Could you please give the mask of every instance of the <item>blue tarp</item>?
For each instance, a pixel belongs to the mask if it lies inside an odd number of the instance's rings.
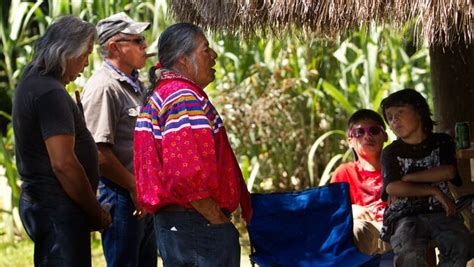
[[[358,266],[370,260],[371,257],[361,253],[355,248],[352,239],[352,217],[348,183],[337,183],[321,187],[298,192],[262,194],[252,194],[253,217],[248,227],[250,238],[255,250],[251,257],[253,261],[262,266],[286,266],[290,267],[323,266]]]

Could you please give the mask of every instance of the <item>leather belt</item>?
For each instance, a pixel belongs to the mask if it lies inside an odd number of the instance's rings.
[[[171,204],[173,205],[168,205],[161,208],[160,209],[159,211],[168,212],[194,212],[198,213],[198,211],[193,208],[189,208],[176,204]],[[221,209],[221,210],[227,218],[230,218],[232,213],[229,211],[225,209]]]

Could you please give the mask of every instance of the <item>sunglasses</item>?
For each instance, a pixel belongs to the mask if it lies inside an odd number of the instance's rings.
[[[353,137],[358,138],[362,137],[367,133],[372,136],[375,136],[385,132],[384,128],[381,126],[371,126],[367,127],[362,127],[352,128],[349,132],[349,137]]]
[[[123,38],[115,40],[115,42],[133,42],[138,45],[144,44],[145,43],[145,39],[142,35],[142,37],[139,37],[131,39]]]

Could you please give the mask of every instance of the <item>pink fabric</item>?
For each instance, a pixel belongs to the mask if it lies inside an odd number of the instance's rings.
[[[189,207],[191,201],[210,197],[222,208],[233,212],[241,202],[244,216],[251,213],[250,198],[237,161],[229,143],[226,132],[219,115],[202,89],[190,80],[174,72],[165,71],[162,76],[153,94],[141,110],[135,130],[134,147],[134,159],[138,201],[148,212],[154,212],[167,205],[177,204]]]
[[[331,183],[338,182],[347,182],[350,186],[351,203],[359,205],[368,208],[376,217],[377,221],[383,221],[383,213],[386,206],[386,203],[381,200],[381,193],[383,185],[381,173],[381,170],[371,172],[362,169],[357,162],[352,162],[350,163],[341,164],[335,171],[331,180]]]

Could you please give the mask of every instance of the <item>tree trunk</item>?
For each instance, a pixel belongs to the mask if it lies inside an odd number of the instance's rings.
[[[456,122],[462,122],[466,121],[470,123],[471,141],[474,135],[474,46],[461,43],[452,46],[451,48],[444,48],[440,46],[431,46],[430,49],[434,110],[435,118],[438,124],[436,128],[438,132],[446,132],[454,135],[454,126]],[[452,187],[454,194],[458,196],[470,193],[474,193],[474,183],[472,183],[471,168],[474,168],[474,159],[460,159],[458,162],[458,168],[464,184],[458,188]],[[470,212],[464,214],[467,220],[471,230],[474,229],[474,220]]]

